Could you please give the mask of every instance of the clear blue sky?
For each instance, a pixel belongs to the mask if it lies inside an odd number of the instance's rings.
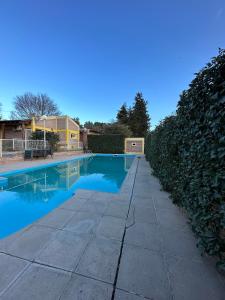
[[[136,91],[142,91],[149,104],[149,110],[153,125],[157,124],[159,120],[176,110],[177,101],[182,90],[186,88],[196,72],[208,62],[211,57],[217,54],[218,47],[225,48],[225,0],[219,0],[163,0],[40,0],[36,1],[28,0],[0,0],[0,101],[3,105],[3,116],[8,118],[11,109],[13,98],[27,91],[34,92],[44,92],[54,99],[63,113],[72,116],[78,116],[82,122],[88,120],[108,121],[115,117],[117,111],[123,102],[132,104]]]

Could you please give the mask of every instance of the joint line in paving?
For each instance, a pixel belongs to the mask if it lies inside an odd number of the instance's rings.
[[[125,227],[121,243],[120,253],[119,255],[117,267],[115,278],[113,285],[113,290],[111,300],[114,300],[115,296],[116,287],[119,271],[120,263],[121,261],[123,248],[124,242],[126,231],[126,225]],[[140,158],[138,158],[137,164],[134,177],[131,193],[130,197],[129,206],[126,218],[126,222],[127,220],[129,215],[133,193],[136,177],[138,169]]]
[[[14,284],[25,272],[30,266],[32,263],[31,261],[27,261],[29,262],[13,279],[0,293],[0,297],[4,295],[4,293],[6,293],[9,288],[14,285]]]
[[[118,288],[118,290],[128,293],[132,295],[138,296],[144,299],[150,300],[154,300],[154,298],[150,298],[145,296],[141,294],[136,293],[128,291],[128,290],[122,288]]]

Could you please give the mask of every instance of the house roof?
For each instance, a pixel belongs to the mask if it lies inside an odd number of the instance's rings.
[[[31,122],[31,120],[29,119],[25,119],[27,120],[0,120],[0,124],[17,125],[15,124],[30,124]]]
[[[16,124],[20,125],[24,124],[25,125],[30,125],[32,121],[32,119],[21,119],[19,120],[0,120],[0,125],[4,124],[9,125],[18,125]],[[45,118],[46,120],[63,119],[69,118],[71,122],[73,122],[77,127],[81,127],[70,117],[65,115],[66,116],[46,116]],[[38,118],[34,118],[37,120],[40,120],[42,117]]]

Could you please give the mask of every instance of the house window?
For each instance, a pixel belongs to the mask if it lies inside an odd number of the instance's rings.
[[[77,134],[71,133],[71,139],[77,139]]]
[[[136,143],[134,141],[132,144],[132,147],[135,147],[136,145]]]

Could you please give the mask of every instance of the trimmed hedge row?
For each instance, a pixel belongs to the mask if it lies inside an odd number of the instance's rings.
[[[124,137],[123,135],[119,135],[116,134],[112,135],[89,135],[88,138],[88,148],[92,150],[93,153],[108,153],[119,154],[124,152]]]
[[[178,105],[176,116],[171,116],[164,119],[154,131],[150,133],[146,140],[146,156],[149,161],[155,173],[159,178],[164,188],[170,192],[175,203],[185,208],[190,218],[192,227],[198,238],[198,246],[207,253],[219,257],[218,267],[225,268],[225,50],[220,50],[218,56],[212,59],[210,63],[196,75],[195,79],[191,83],[188,90],[184,91],[181,96]]]

